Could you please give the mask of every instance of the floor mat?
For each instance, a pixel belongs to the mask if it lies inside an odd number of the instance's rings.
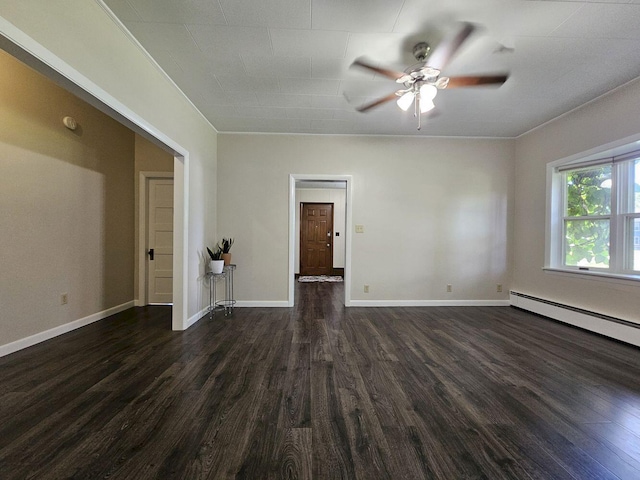
[[[339,276],[327,276],[324,275],[320,276],[300,276],[298,279],[299,282],[307,283],[310,282],[343,282],[343,277]]]

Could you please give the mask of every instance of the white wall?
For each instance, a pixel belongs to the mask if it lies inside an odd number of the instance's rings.
[[[345,233],[352,236],[352,300],[405,301],[506,300],[509,282],[510,256],[510,209],[513,197],[513,141],[505,140],[345,136],[263,135],[220,134],[218,138],[218,230],[235,232],[234,261],[237,265],[235,291],[237,299],[248,301],[287,301],[288,249],[288,190],[289,174],[353,175],[353,224],[364,224],[364,234]],[[504,284],[504,293],[496,293],[497,283]],[[363,294],[363,284],[370,284],[370,294]],[[446,294],[446,284],[452,284],[455,291]]]
[[[46,0],[28,0],[17,2],[10,0],[0,0],[0,33],[10,38],[20,37],[30,51],[67,77],[83,84],[93,84],[114,109],[137,122],[141,119],[144,130],[163,137],[172,148],[176,146],[188,155],[186,194],[188,209],[185,213],[187,224],[179,228],[189,237],[185,249],[188,253],[184,284],[186,305],[178,326],[184,328],[205,306],[206,300],[203,296],[202,264],[200,254],[204,245],[216,235],[216,131],[157,68],[97,1],[67,0],[63,3]],[[183,180],[177,171],[176,184]]]
[[[513,289],[519,292],[636,322],[640,322],[640,282],[628,282],[575,275],[543,272],[545,247],[546,164],[550,162],[593,149],[619,140],[640,133],[640,81],[636,81],[517,139],[516,146],[514,261]]]
[[[334,268],[344,268],[345,264],[345,242],[346,234],[345,230],[346,214],[346,190],[335,188],[328,189],[312,188],[296,188],[296,199],[297,207],[295,212],[296,218],[296,239],[295,262],[295,273],[299,275],[300,267],[300,209],[302,203],[333,203],[333,208],[333,265]],[[335,237],[338,232],[339,236]]]

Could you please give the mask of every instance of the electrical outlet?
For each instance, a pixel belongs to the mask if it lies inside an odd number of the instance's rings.
[[[60,304],[63,305],[67,304],[68,302],[68,294],[66,293],[62,293],[60,296]]]
[[[369,293],[369,285],[366,285],[365,283],[364,288],[364,293]]]
[[[364,233],[364,226],[361,224],[356,224],[355,227],[355,232],[358,233]]]
[[[503,289],[502,284],[497,284],[497,292],[500,293],[504,290]]]
[[[451,284],[447,284],[446,289],[446,290],[448,293],[452,292],[452,286]]]

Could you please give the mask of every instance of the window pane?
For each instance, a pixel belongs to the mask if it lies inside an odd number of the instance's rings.
[[[640,218],[634,218],[633,221],[633,228],[632,232],[633,236],[633,259],[632,270],[640,270]]]
[[[610,229],[608,220],[567,220],[565,223],[565,265],[572,266],[578,266],[608,268],[610,256],[609,247]]]
[[[612,165],[605,165],[597,167],[581,169],[567,172],[567,207],[566,216],[574,217],[579,216],[606,215],[611,214],[611,179]]]
[[[634,180],[633,184],[634,188],[634,207],[635,205],[634,213],[640,213],[640,160],[636,160],[635,163],[634,176]]]

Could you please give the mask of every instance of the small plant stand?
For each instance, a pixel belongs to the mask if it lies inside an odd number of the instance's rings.
[[[235,264],[225,265],[222,273],[217,273],[207,272],[206,275],[209,279],[209,305],[208,312],[211,319],[216,313],[216,311],[224,311],[224,316],[229,316],[233,314],[234,308],[236,302],[234,298],[234,272],[236,268]],[[225,289],[224,298],[218,300],[216,297],[216,284],[224,279]]]

